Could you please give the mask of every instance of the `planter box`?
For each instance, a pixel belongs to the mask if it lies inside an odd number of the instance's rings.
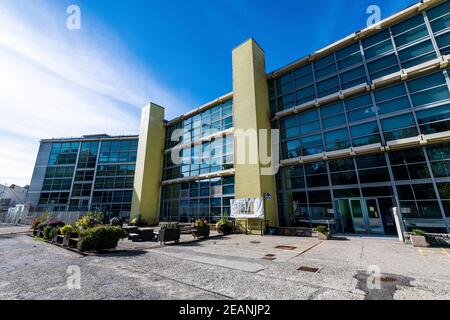
[[[57,235],[51,239],[52,242],[57,243],[58,243],[58,235]]]
[[[146,242],[148,241],[152,241],[154,236],[154,230],[150,228],[139,228],[138,231],[139,235],[139,239],[142,241]]]
[[[65,236],[64,235],[63,243],[62,241],[63,246],[68,247],[76,247],[78,241],[76,240],[77,241],[73,240],[78,238],[78,234],[76,233],[71,233]]]
[[[206,227],[196,227],[192,228],[192,234],[194,238],[199,239],[197,238],[202,237],[206,238],[209,237],[210,233],[210,229],[209,226],[204,226]]]
[[[175,241],[175,243],[178,243],[180,238],[180,230],[178,229],[170,229],[168,230],[161,230],[159,231],[158,240],[161,243],[159,244],[164,244],[167,242],[171,241]]]
[[[64,236],[60,235],[59,234],[56,238],[56,243],[60,245],[62,245],[64,238]]]
[[[126,226],[122,228],[127,234],[127,235],[130,234],[137,234],[139,229],[137,226]]]
[[[414,247],[418,247],[425,248],[429,246],[429,245],[425,237],[426,236],[417,236],[411,235],[410,237],[412,244]]]
[[[230,227],[226,226],[222,226],[219,228],[217,228],[217,232],[220,234],[225,235],[229,235],[233,233],[233,228],[231,225]]]
[[[323,233],[317,232],[317,236],[318,240],[329,240],[330,238],[330,233]]]

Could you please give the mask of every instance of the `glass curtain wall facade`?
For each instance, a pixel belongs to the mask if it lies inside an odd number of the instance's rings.
[[[48,153],[48,159],[40,155],[29,194],[33,197],[40,188],[39,209],[64,210],[96,210],[115,215],[129,214],[134,189],[139,193],[135,200],[136,214],[144,212],[154,220],[190,222],[203,217],[213,222],[230,213],[230,201],[236,197],[246,197],[241,185],[235,185],[235,181],[244,181],[249,176],[257,182],[257,174],[247,176],[244,165],[235,166],[234,135],[242,129],[266,129],[269,113],[261,115],[269,101],[271,128],[280,130],[280,151],[281,167],[276,177],[276,192],[267,178],[261,188],[270,189],[270,204],[267,214],[279,217],[271,220],[276,227],[332,225],[335,232],[390,234],[397,233],[391,208],[399,208],[408,230],[418,228],[433,232],[450,233],[450,62],[450,2],[433,0],[407,8],[396,16],[382,21],[380,30],[362,30],[305,58],[267,75],[267,87],[259,82],[260,77],[245,77],[244,71],[257,59],[244,59],[248,43],[233,50],[233,77],[234,92],[171,121],[163,123],[164,108],[151,104],[143,118],[146,127],[141,130],[142,148],[162,149],[160,144],[164,143],[163,153],[143,152],[138,162],[138,172],[147,179],[133,187],[138,137],[74,139],[47,141],[52,147],[41,149]],[[258,58],[258,67],[265,57],[256,42],[250,39],[253,58]],[[259,113],[256,121],[240,121],[247,111]],[[162,165],[162,171],[149,178],[147,173]],[[144,204],[139,201],[151,192],[154,196]],[[251,95],[251,109],[247,104],[246,94]],[[258,70],[264,82],[265,70]],[[240,117],[233,119],[236,110]]]
[[[47,211],[55,212],[74,211],[96,211],[105,213],[107,217],[118,216],[129,217],[133,188],[138,138],[133,136],[114,139],[114,137],[105,137],[101,139],[89,138],[54,140],[46,140],[41,143],[50,144],[48,160],[36,210],[40,212]]]
[[[199,218],[205,218],[211,221],[217,221],[225,214],[230,215],[230,200],[234,198],[234,177],[232,172],[234,160],[234,138],[232,133],[233,125],[233,101],[230,99],[167,127],[164,159],[163,166],[163,184],[161,198],[161,209],[160,220],[189,222]],[[174,153],[180,159],[174,163],[172,156],[172,150],[177,145],[183,147]],[[175,130],[179,130],[178,139],[174,137]],[[209,138],[215,136],[214,140]]]
[[[326,159],[302,165],[284,166],[277,177],[280,225],[312,226],[332,221],[336,231],[370,233],[396,233],[395,226],[390,208],[400,206],[408,229],[421,228],[431,231],[447,233],[450,213],[448,199],[450,182],[449,143],[412,147],[399,151],[381,152],[383,148],[377,153],[331,160]],[[382,147],[389,146],[392,141],[450,131],[450,89],[449,70],[443,70],[353,96],[343,95],[338,101],[310,108],[291,115],[283,116],[273,122],[273,126],[281,129],[281,160],[294,159],[347,149],[378,144]],[[375,80],[407,68],[413,67],[449,53],[450,39],[450,1],[439,5],[414,16],[276,78],[269,80],[271,110],[274,116],[278,113],[362,85],[370,86]]]

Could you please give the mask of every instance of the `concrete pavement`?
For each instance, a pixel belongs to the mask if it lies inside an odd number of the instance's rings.
[[[118,253],[84,257],[23,235],[19,234],[0,238],[0,299],[262,299],[450,299],[450,250],[430,248],[420,250],[400,243],[395,239],[350,237],[346,240],[322,242],[312,238],[270,237],[235,235],[196,242],[164,246],[154,243],[133,243],[126,241],[120,243]],[[81,273],[81,290],[69,290],[66,285],[68,275],[67,268],[72,265],[79,266]],[[300,271],[301,266],[310,271],[315,268],[317,272]],[[192,236],[186,235],[181,240],[191,240]],[[382,274],[373,274],[374,269]]]

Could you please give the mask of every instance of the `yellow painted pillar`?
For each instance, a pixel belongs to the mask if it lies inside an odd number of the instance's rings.
[[[269,157],[272,151],[271,144],[269,97],[264,52],[253,39],[250,39],[234,49],[232,54],[233,84],[233,105],[235,136],[235,199],[263,197],[264,201],[266,220],[269,220],[269,226],[278,227],[278,217],[275,175],[261,175],[262,169],[268,167],[261,164],[259,153],[260,139],[264,138],[259,133],[261,129],[267,130],[267,144],[269,150],[263,150]],[[240,220],[237,225],[244,228],[247,224],[251,233],[258,234],[262,231],[259,222]],[[239,140],[244,138],[248,141],[243,149]],[[270,201],[264,198],[268,192],[271,196]],[[243,164],[240,160],[247,159]]]
[[[142,111],[138,150],[137,154],[136,165],[131,213],[131,217],[134,218],[141,214],[142,218],[148,223],[152,225],[158,224],[159,220],[161,186],[163,159],[165,133],[164,122],[164,108],[150,102],[148,106],[144,107]]]

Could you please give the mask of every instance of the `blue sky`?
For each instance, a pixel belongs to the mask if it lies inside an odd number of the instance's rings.
[[[164,1],[142,0],[127,1],[123,0],[1,0],[0,6],[0,110],[2,125],[0,129],[0,183],[29,184],[40,138],[76,136],[95,133],[134,134],[138,132],[140,108],[150,100],[166,107],[166,117],[170,119],[213,99],[231,91],[231,50],[251,36],[265,49],[268,71],[272,71],[327,45],[365,26],[368,15],[366,11],[369,5],[380,5],[383,18],[417,1],[409,0],[324,0],[307,1],[231,0],[168,0]],[[75,31],[66,29],[66,8],[73,3],[81,8],[82,28]]]

